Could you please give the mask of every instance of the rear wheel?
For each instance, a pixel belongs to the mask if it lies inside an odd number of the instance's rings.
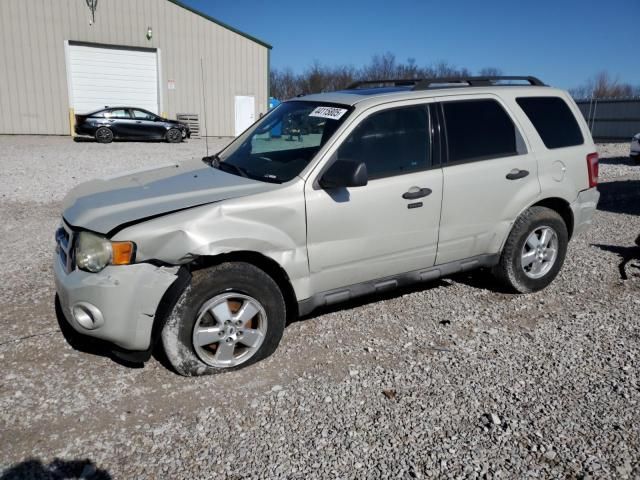
[[[178,301],[162,332],[162,340],[166,355],[170,363],[179,374],[189,376],[218,373],[227,370],[242,368],[267,357],[275,351],[283,333],[286,321],[286,310],[283,296],[275,281],[263,271],[248,263],[237,262],[223,264],[207,269],[194,272],[191,284]]]
[[[545,207],[536,206],[525,211],[516,221],[503,249],[499,263],[493,269],[494,275],[510,290],[521,293],[526,293],[541,290],[551,283],[560,271],[565,258],[568,242],[568,235],[566,226],[562,218],[557,212]]]
[[[95,138],[98,143],[111,143],[113,140],[114,136],[112,130],[107,127],[101,127],[96,130],[95,134]]]
[[[166,134],[166,138],[167,142],[172,143],[178,143],[182,141],[182,133],[179,129],[175,128],[172,128],[168,130]]]

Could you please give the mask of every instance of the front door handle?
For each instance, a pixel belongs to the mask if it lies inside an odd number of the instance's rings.
[[[409,200],[425,197],[431,194],[432,190],[428,188],[412,187],[408,191],[403,194],[402,197]]]
[[[523,178],[529,175],[529,171],[525,170],[521,170],[517,168],[513,169],[506,175],[506,179],[513,180]]]

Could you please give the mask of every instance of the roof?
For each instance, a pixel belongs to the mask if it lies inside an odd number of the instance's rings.
[[[235,33],[244,37],[269,49],[274,48],[269,44],[253,36],[239,30],[219,20],[193,8],[185,4],[181,1],[177,0],[167,0],[170,2],[218,25]]]
[[[350,89],[332,92],[313,94],[294,98],[290,100],[314,101],[341,104],[352,106],[360,103],[371,104],[378,104],[389,101],[409,100],[419,98],[429,98],[456,95],[477,94],[495,94],[497,90],[505,90],[518,94],[530,96],[534,93],[542,96],[557,95],[562,91],[551,87],[494,85],[494,86],[469,87],[453,86],[445,88],[414,90],[410,87],[400,87],[361,89]]]
[[[408,100],[418,98],[441,96],[447,96],[460,93],[462,95],[472,93],[495,93],[496,89],[508,89],[512,91],[516,90],[527,93],[535,92],[540,93],[542,88],[549,92],[549,87],[536,77],[530,76],[467,76],[463,77],[445,77],[425,78],[364,80],[355,82],[343,90],[329,93],[313,94],[305,96],[296,97],[302,100],[317,101],[342,104],[353,106],[358,103],[377,104],[384,101],[401,100]],[[551,92],[557,94],[558,90]]]

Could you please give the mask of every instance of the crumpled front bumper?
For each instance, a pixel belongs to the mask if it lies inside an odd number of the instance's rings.
[[[588,229],[591,224],[600,197],[600,193],[595,187],[580,192],[577,199],[570,205],[573,212],[574,222],[573,236],[577,235]]]
[[[54,263],[54,273],[56,288],[62,311],[67,322],[78,333],[110,342],[125,350],[142,351],[150,347],[151,334],[155,316],[162,297],[177,278],[178,267],[160,267],[144,263],[125,266],[110,266],[98,273],[90,273],[76,269],[67,274],[60,259],[56,256]],[[99,312],[101,317],[94,325],[78,320],[83,312]]]

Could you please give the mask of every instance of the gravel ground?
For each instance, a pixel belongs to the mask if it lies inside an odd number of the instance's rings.
[[[546,291],[524,296],[503,294],[483,272],[460,276],[317,313],[288,327],[279,349],[272,357],[248,369],[212,377],[182,379],[154,359],[139,369],[123,366],[103,356],[73,351],[58,332],[53,308],[52,233],[58,221],[61,197],[72,185],[91,177],[201,156],[205,146],[196,140],[180,145],[121,143],[106,146],[48,137],[0,137],[1,163],[0,184],[3,249],[0,253],[0,271],[6,280],[0,314],[0,478],[235,478],[640,478],[640,250],[632,245],[640,230],[640,167],[628,163],[628,145],[599,145],[603,199],[592,229],[572,241],[562,273]]]

